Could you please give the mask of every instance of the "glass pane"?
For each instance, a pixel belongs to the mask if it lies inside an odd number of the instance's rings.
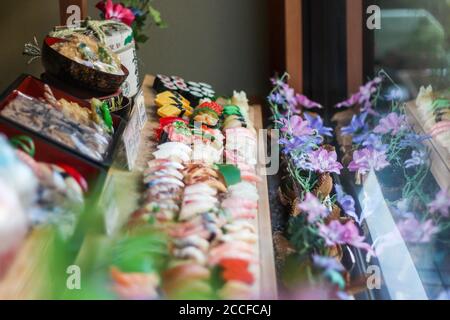
[[[385,69],[405,90],[405,99],[414,98],[418,93],[421,85],[430,84],[436,89],[444,89],[450,82],[449,66],[450,58],[450,1],[446,0],[379,0],[375,2],[382,8],[381,29],[375,32],[375,70]]]
[[[396,97],[408,103],[405,110],[411,125],[417,133],[431,135],[436,125],[443,121],[448,121],[450,78],[450,0],[379,0],[375,2],[381,9],[381,29],[375,31],[374,62],[375,74],[384,69],[396,85],[384,89],[382,96],[387,97],[396,92]],[[369,175],[358,198],[365,212],[377,212],[367,218],[367,225],[373,240],[377,242],[382,249],[377,258],[385,280],[384,285],[391,299],[449,299],[450,269],[450,261],[448,232],[441,232],[438,237],[424,241],[415,241],[411,232],[420,233],[426,225],[418,225],[416,229],[411,225],[401,224],[405,221],[405,216],[399,217],[399,202],[389,200],[402,198],[401,182],[392,176]],[[445,189],[449,184],[450,145],[447,137],[440,133],[426,142],[430,153],[431,165],[431,173],[426,177],[424,197],[431,203],[440,189]],[[416,99],[420,94],[423,99],[430,98],[430,105],[440,98],[446,105],[441,109],[446,111],[442,114],[429,111],[430,118],[425,117],[424,106],[416,103]],[[429,214],[429,207],[415,207],[415,214],[425,217]],[[429,95],[420,87],[432,86],[433,93]],[[445,222],[445,218],[440,227],[446,229]],[[396,198],[397,188],[401,194]]]

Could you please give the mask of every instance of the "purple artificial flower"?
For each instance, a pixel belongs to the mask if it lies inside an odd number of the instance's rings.
[[[283,126],[281,129],[282,132],[286,133],[295,137],[306,136],[312,135],[313,131],[309,126],[308,122],[304,120],[301,116],[295,115],[288,119],[284,118],[280,121]]]
[[[350,125],[341,129],[341,134],[344,135],[349,135],[353,137],[353,141],[358,144],[365,140],[368,135],[369,127],[366,122],[367,117],[368,113],[365,112],[358,115],[354,115],[350,124]]]
[[[345,224],[343,224],[339,221],[334,220],[328,225],[319,225],[319,232],[320,236],[324,238],[325,241],[328,246],[343,245],[348,245],[365,250],[373,254],[374,253],[370,245],[365,242],[365,238],[359,234],[359,231],[355,224],[351,220]]]
[[[421,166],[426,164],[428,160],[428,155],[426,151],[424,150],[418,150],[420,151],[414,150],[412,153],[411,158],[405,161],[405,168],[412,168],[417,166]]]
[[[335,186],[337,201],[340,205],[346,214],[351,217],[359,224],[363,221],[359,221],[359,218],[356,213],[355,206],[355,201],[352,196],[349,195],[345,193],[341,185],[337,184]]]
[[[302,152],[303,153],[297,154],[291,154],[291,158],[294,162],[295,166],[300,169],[306,171],[313,171],[313,169],[307,158],[307,154]]]
[[[376,150],[371,148],[365,148],[360,150],[356,150],[353,155],[353,161],[349,164],[348,169],[353,172],[357,172],[362,175],[367,174],[372,169],[376,171],[380,171],[390,165],[388,161],[385,152]]]
[[[270,103],[277,105],[282,105],[286,102],[285,101],[282,95],[278,92],[275,92],[270,95],[269,95],[268,99]]]
[[[301,94],[296,94],[295,98],[296,98],[298,105],[300,105],[307,109],[311,109],[315,108],[322,109],[323,107],[322,105],[309,99],[309,98]]]
[[[300,148],[303,143],[299,138],[294,138],[296,137],[288,139],[289,138],[280,138],[279,140],[279,144],[283,146],[282,150],[284,154],[288,154]]]
[[[319,219],[326,218],[330,213],[330,212],[319,200],[319,199],[312,194],[311,193],[307,193],[302,203],[298,205],[299,209],[300,209],[308,214],[308,222],[310,223],[314,223],[318,221]]]
[[[309,160],[311,164],[314,171],[321,173],[333,173],[340,174],[341,169],[343,169],[342,164],[337,161],[337,153],[334,151],[328,151],[323,148],[319,148],[318,150],[314,151],[309,154]]]
[[[370,101],[372,96],[377,90],[377,86],[381,83],[383,79],[381,77],[377,77],[363,86],[361,86],[359,91],[353,95],[347,100],[340,103],[336,105],[336,108],[349,107],[359,104],[363,106],[363,111],[367,111],[371,112],[372,105]]]
[[[432,137],[428,135],[420,135],[412,132],[406,134],[399,143],[399,147],[404,148],[412,147],[414,148],[421,144],[425,141],[431,139]]]
[[[307,113],[303,113],[305,118],[308,122],[311,129],[316,130],[319,135],[332,137],[333,136],[332,131],[333,133],[333,128],[325,127],[324,124],[323,119],[319,116],[313,116]]]
[[[368,135],[362,143],[363,146],[367,148],[371,148],[376,150],[386,152],[388,149],[388,145],[384,144],[383,144],[381,136],[372,133]]]
[[[321,269],[325,270],[327,272],[332,271],[341,272],[345,271],[345,269],[341,263],[335,258],[327,257],[316,255],[313,256],[313,261],[314,265]]]
[[[396,135],[405,128],[407,123],[406,118],[404,115],[398,115],[398,114],[394,112],[389,114],[380,120],[379,125],[374,129],[374,133],[381,134],[391,134],[392,136]]]
[[[409,243],[429,243],[432,239],[435,234],[439,232],[439,227],[435,226],[432,220],[430,219],[423,222],[418,221],[415,217],[411,217],[400,221],[397,224],[397,228],[404,240]]]
[[[294,108],[298,106],[298,102],[296,98],[295,91],[294,89],[290,87],[287,83],[283,83],[281,86],[280,94],[281,92],[281,94],[289,105],[292,107],[290,108]]]
[[[437,193],[437,194],[434,201],[431,202],[428,206],[429,209],[431,213],[439,213],[444,217],[448,218],[450,215],[450,197],[448,191],[449,190],[442,190]]]
[[[283,151],[285,154],[303,152],[301,153],[306,153],[310,152],[318,146],[322,141],[321,136],[298,136],[300,137],[285,138],[281,138],[279,141],[280,144],[283,145]]]

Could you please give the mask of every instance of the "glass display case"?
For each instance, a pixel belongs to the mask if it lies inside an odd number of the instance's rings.
[[[449,122],[450,98],[450,5],[449,1],[403,0],[353,1],[302,1],[301,23],[297,23],[291,12],[297,8],[288,0],[285,9],[285,37],[287,54],[284,63],[279,66],[293,69],[300,60],[302,68],[301,76],[294,73],[294,80],[290,82],[295,89],[325,107],[312,111],[322,116],[325,124],[334,129],[334,136],[324,140],[334,145],[344,168],[334,180],[335,185],[342,185],[345,191],[355,199],[356,211],[355,219],[374,252],[369,254],[364,250],[352,249],[349,259],[350,269],[355,277],[364,275],[367,281],[355,299],[432,300],[449,298],[450,268],[449,224],[450,190]],[[296,50],[291,45],[299,33],[301,37],[301,45]],[[301,105],[302,113],[311,113],[308,103]],[[376,24],[370,27],[369,19]]]
[[[408,103],[404,107],[412,132],[430,136],[422,142],[426,147],[423,160],[425,165],[423,174],[418,174],[408,186],[408,175],[369,175],[358,196],[363,210],[370,216],[366,219],[368,232],[381,249],[377,256],[383,275],[385,288],[391,299],[448,299],[450,274],[448,211],[438,211],[448,205],[448,186],[450,179],[447,132],[435,133],[434,128],[445,122],[449,106],[448,94],[450,87],[450,14],[450,3],[446,1],[425,1],[421,0],[409,1],[373,1],[381,10],[381,28],[373,32],[373,60],[365,63],[373,63],[374,75],[383,70],[389,75],[391,82],[380,95]],[[411,195],[410,188],[418,190]],[[424,88],[431,90],[431,85],[433,92],[425,92]],[[441,106],[437,106],[437,100],[441,101]],[[407,162],[403,167],[409,167]]]

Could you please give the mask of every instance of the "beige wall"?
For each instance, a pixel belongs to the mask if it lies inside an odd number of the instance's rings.
[[[156,0],[155,4],[162,12],[170,28],[162,30],[155,28],[150,31],[150,41],[140,48],[139,54],[142,73],[159,73],[182,76],[190,80],[209,82],[215,86],[220,94],[229,94],[234,88],[245,89],[251,95],[264,95],[270,73],[268,69],[268,16],[266,0]],[[41,72],[39,61],[31,66],[26,66],[26,60],[21,54],[24,42],[31,40],[35,34],[40,41],[48,30],[58,22],[58,0],[16,0],[14,1],[2,1],[2,10],[0,10],[0,37],[3,49],[0,55],[0,86],[2,90],[20,73],[25,72],[37,75]],[[89,0],[91,16],[96,17],[97,11],[94,7],[96,0]]]

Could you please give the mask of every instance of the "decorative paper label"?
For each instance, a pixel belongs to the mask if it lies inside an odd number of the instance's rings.
[[[133,170],[136,161],[138,156],[141,134],[141,116],[139,110],[139,108],[136,104],[132,112],[130,119],[126,128],[123,135],[123,141],[125,148],[128,167],[129,170]]]
[[[148,120],[146,109],[144,96],[142,87],[136,96],[135,101],[135,108],[138,110],[139,114],[139,122],[141,131],[144,127]]]

